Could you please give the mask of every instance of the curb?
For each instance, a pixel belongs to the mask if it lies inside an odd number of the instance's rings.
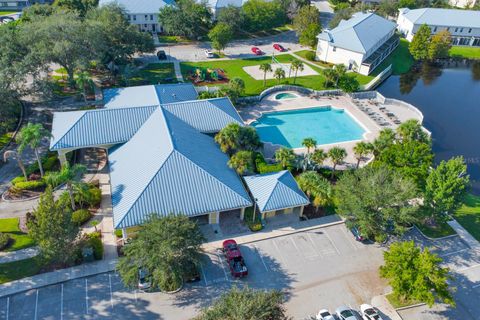
[[[400,311],[409,309],[417,307],[426,305],[426,303],[419,303],[411,305],[398,308],[395,308],[396,311]]]
[[[414,228],[425,238],[432,241],[442,240],[457,237],[459,237],[458,233],[454,230],[455,232],[455,234],[442,237],[436,238],[429,237],[424,234],[417,226],[418,225],[414,225]]]

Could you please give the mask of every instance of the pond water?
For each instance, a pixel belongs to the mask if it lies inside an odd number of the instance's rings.
[[[468,67],[442,68],[426,65],[419,69],[400,76],[392,76],[376,89],[385,96],[404,100],[419,108],[424,113],[424,126],[432,132],[433,146],[437,162],[458,155],[463,155],[468,165],[468,169],[472,182],[472,188],[475,193],[480,194],[480,61]]]

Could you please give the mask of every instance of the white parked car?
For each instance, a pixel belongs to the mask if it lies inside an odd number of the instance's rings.
[[[342,307],[338,307],[335,312],[336,312],[337,317],[341,320],[358,320],[358,319],[353,310],[346,306],[340,306]]]
[[[378,313],[376,309],[372,306],[368,304],[362,304],[360,307],[361,314],[364,320],[382,320],[381,316]]]
[[[326,309],[321,309],[317,314],[316,319],[319,320],[335,320],[334,316]]]
[[[207,49],[205,49],[205,54],[207,58],[214,58],[214,56],[213,52]]]

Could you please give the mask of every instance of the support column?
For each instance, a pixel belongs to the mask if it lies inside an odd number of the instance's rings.
[[[302,217],[303,217],[304,207],[305,206],[301,206],[300,209],[300,211],[299,216]]]
[[[58,150],[58,156],[61,166],[63,166],[67,161],[66,156],[66,152],[65,152],[62,150]]]
[[[244,220],[245,210],[245,208],[241,208],[240,217],[241,220]]]
[[[126,241],[128,237],[127,233],[127,229],[126,228],[122,228],[122,239],[124,243]]]

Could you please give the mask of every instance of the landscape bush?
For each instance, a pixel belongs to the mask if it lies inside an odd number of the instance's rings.
[[[4,250],[9,244],[10,240],[10,238],[8,234],[0,232],[0,251]]]
[[[45,187],[46,184],[45,181],[41,180],[35,180],[31,181],[27,181],[17,182],[14,186],[14,188],[21,191],[26,190],[36,190]]]
[[[283,169],[282,165],[279,163],[271,164],[267,164],[262,154],[261,153],[257,153],[255,160],[256,171],[260,174],[262,174],[282,171]]]
[[[42,158],[42,162],[43,168],[45,172],[55,170],[59,165],[58,157],[57,153],[51,152]],[[38,162],[35,162],[26,168],[27,175],[29,175],[33,173],[38,173],[39,169]]]
[[[305,58],[310,61],[315,61],[316,56],[314,51],[308,51],[307,53],[306,51]]]
[[[12,185],[14,185],[14,187],[17,183],[21,182],[25,182],[26,180],[24,176],[19,176],[15,177],[15,178],[11,180]]]
[[[88,239],[88,246],[89,246],[93,249],[93,253],[95,260],[101,260],[103,257],[103,246],[101,238],[101,233],[99,232],[95,232],[87,235]]]
[[[79,209],[81,210],[77,210],[72,213],[72,219],[71,217],[72,222],[78,225],[81,225],[87,221],[92,217],[92,215],[90,211],[86,209]]]

